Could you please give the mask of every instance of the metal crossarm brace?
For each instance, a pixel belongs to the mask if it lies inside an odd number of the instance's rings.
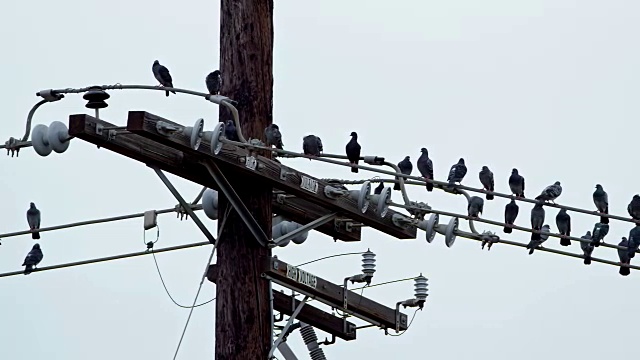
[[[296,316],[298,315],[308,299],[309,299],[309,295],[306,295],[290,317],[276,340],[274,342],[270,350],[268,355],[268,359],[273,359],[273,354],[278,347],[286,333],[288,329],[294,321]]]
[[[286,342],[282,341],[278,346],[279,351],[283,356],[285,360],[298,360],[298,359]]]
[[[210,243],[215,245],[216,241],[215,237],[212,235],[202,221],[200,220],[192,209],[190,204],[187,203],[163,172],[155,166],[147,165],[152,168],[156,173],[185,210],[191,217],[196,224],[203,233],[206,236]]]
[[[211,161],[204,160],[202,163],[209,172],[229,202],[233,207],[255,238],[263,247],[274,242],[270,239],[269,239],[263,230],[258,224],[223,174],[217,165]]]
[[[319,218],[307,224],[302,226],[291,232],[282,236],[277,239],[274,239],[274,247],[281,243],[291,239],[302,233],[307,231],[312,230],[329,222],[333,220],[337,215],[337,213],[330,213]]]

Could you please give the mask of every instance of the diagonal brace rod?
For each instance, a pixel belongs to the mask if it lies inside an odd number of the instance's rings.
[[[203,161],[202,164],[209,172],[226,198],[241,218],[252,234],[263,247],[272,242],[267,236],[263,230],[258,224],[237,194],[222,172],[216,164],[210,161]]]
[[[337,215],[337,213],[330,213],[319,218],[307,224],[302,226],[291,232],[282,236],[277,239],[274,239],[274,247],[281,243],[291,239],[295,237],[301,233],[305,232],[309,230],[312,230],[329,222],[333,220]]]
[[[276,340],[274,342],[272,346],[268,355],[268,359],[273,359],[273,355],[275,351],[278,347],[287,332],[288,329],[291,325],[295,319],[295,317],[299,314],[309,297],[310,296],[306,295],[289,318],[287,322]]]
[[[282,342],[278,345],[278,349],[283,356],[285,360],[299,360],[293,352],[286,342]]]
[[[163,172],[157,167],[148,165],[148,166],[152,168],[160,178],[187,213],[192,219],[207,238],[211,244],[216,244],[216,239],[209,231],[202,221],[200,220],[192,209],[190,204],[186,202],[169,180]]]

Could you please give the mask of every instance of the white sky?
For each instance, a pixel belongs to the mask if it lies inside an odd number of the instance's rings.
[[[301,138],[310,132],[322,137],[326,153],[342,153],[351,131],[358,131],[364,154],[382,155],[396,163],[409,154],[415,162],[421,147],[429,148],[437,179],[444,179],[450,166],[463,156],[470,171],[463,183],[479,187],[477,172],[487,164],[496,175],[496,190],[506,192],[510,169],[517,166],[526,179],[528,197],[559,179],[565,188],[558,203],[593,209],[591,195],[597,182],[609,192],[610,213],[625,215],[628,202],[637,191],[631,180],[632,167],[624,159],[637,139],[639,55],[636,44],[640,5],[633,1],[505,1],[331,1],[315,2],[279,1],[275,6],[274,119],[283,132],[285,149],[301,151]],[[398,240],[366,228],[361,243],[345,244],[314,232],[303,246],[290,245],[276,254],[293,264],[334,253],[372,249],[378,259],[374,283],[423,274],[430,279],[430,298],[406,335],[391,338],[374,329],[361,330],[353,342],[340,341],[324,349],[328,358],[410,359],[417,356],[441,359],[537,359],[541,357],[595,359],[631,356],[633,337],[637,273],[623,279],[615,267],[539,252],[530,257],[525,249],[499,245],[486,253],[477,242],[459,238],[451,249],[445,247],[442,235],[429,245],[420,230],[416,241]],[[176,87],[204,90],[204,75],[218,67],[219,3],[215,1],[40,1],[6,3],[0,13],[3,77],[0,140],[23,136],[25,119],[39,89],[118,83],[154,85],[151,64],[155,58],[170,69]],[[151,257],[144,257],[0,279],[0,359],[107,359],[120,358],[171,359],[189,311],[174,306],[163,291]],[[43,158],[24,148],[18,158],[2,158],[2,232],[25,230],[27,205],[33,200],[43,213],[42,226],[171,207],[177,203],[152,170],[142,164],[75,139],[67,152]],[[42,266],[143,250],[142,219],[43,233],[40,243],[44,253]],[[106,120],[124,125],[128,110],[145,110],[189,125],[201,116],[210,129],[217,119],[217,109],[202,100],[183,95],[165,97],[162,92],[111,91],[110,106],[102,114]],[[183,305],[192,302],[210,247],[157,255],[171,294]],[[195,309],[179,359],[212,359],[214,346],[214,305]],[[161,235],[158,248],[205,239],[192,222],[180,222],[172,215],[159,216]],[[90,113],[80,95],[70,95],[63,101],[40,108],[33,124],[67,121],[69,114]],[[29,236],[1,239],[0,272],[18,270],[33,242]],[[360,270],[360,256],[331,259],[308,267],[314,274],[336,282]],[[410,190],[411,197],[439,209],[465,213],[464,199],[420,187]],[[390,306],[413,295],[413,283],[407,282],[366,290],[365,295]],[[287,164],[320,177],[358,178],[346,168],[295,159]],[[597,218],[573,213],[573,235],[580,236],[592,228]],[[485,202],[485,218],[502,220],[506,199]],[[616,242],[630,230],[630,224],[613,221],[606,242]],[[201,186],[171,177],[187,199],[195,197]],[[300,359],[309,358],[297,331],[289,340]],[[530,205],[521,203],[517,224],[528,226]],[[203,301],[214,296],[215,286],[207,281],[199,298]],[[615,250],[600,247],[593,255],[617,260]],[[555,232],[555,210],[547,209],[547,221]],[[526,243],[529,235],[516,232],[509,239]],[[551,238],[546,245],[559,248],[559,240]],[[479,223],[479,230],[496,228]],[[580,253],[578,243],[569,249]]]

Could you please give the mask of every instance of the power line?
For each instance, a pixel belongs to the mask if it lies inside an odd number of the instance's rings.
[[[180,304],[176,302],[170,293],[165,283],[158,264],[153,248],[150,252],[152,253],[155,266],[163,287],[166,293],[170,299],[176,306],[187,309],[199,307],[207,304],[210,303],[215,300],[215,297],[210,300],[207,301],[193,306],[185,306]]]
[[[136,252],[112,256],[80,261],[49,266],[36,268],[32,271],[33,273],[46,271],[89,264],[109,261],[133,257],[151,254],[152,253],[146,250],[144,251]],[[189,244],[181,245],[154,250],[155,253],[167,252],[202,246],[212,244],[208,241],[204,242],[192,243]],[[1,273],[0,278],[23,274],[23,271],[12,271],[14,272]]]
[[[313,260],[297,265],[296,266],[296,267],[300,267],[306,265],[323,260],[331,258],[343,256],[354,255],[364,254],[366,252],[349,252],[351,253],[346,253],[336,254],[328,256],[323,257]]]

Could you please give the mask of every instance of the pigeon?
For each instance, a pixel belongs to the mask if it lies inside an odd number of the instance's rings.
[[[561,209],[558,213],[556,217],[556,224],[559,231],[560,235],[570,236],[571,228],[571,220],[570,216],[565,209]],[[571,246],[571,240],[564,238],[560,238],[560,246]]]
[[[532,239],[526,248],[530,249],[529,250],[529,255],[533,254],[534,250],[547,240],[549,236],[548,234],[538,234],[538,239]],[[549,233],[550,231],[550,226],[546,224],[541,227],[540,231],[544,233]]]
[[[629,253],[628,249],[619,249],[617,250],[620,262],[620,263],[625,264],[630,264],[630,260]],[[628,276],[630,273],[630,268],[628,267],[620,266],[619,273],[620,275],[624,276]],[[628,241],[626,237],[622,237],[622,241],[618,244],[618,246],[623,247],[628,247]]]
[[[561,185],[559,181],[557,181],[552,185],[548,186],[542,191],[540,195],[535,198],[536,200],[547,201],[551,202],[551,203],[555,204],[554,200],[558,198],[561,194],[562,193],[562,189]]]
[[[152,66],[152,71],[154,76],[159,82],[161,86],[166,87],[173,87],[172,78],[170,74],[168,69],[164,66],[160,64],[158,60],[155,60]],[[169,91],[166,91],[166,96],[169,97]],[[170,93],[176,94],[175,90]]]
[[[350,137],[351,135],[351,140],[347,143],[346,148],[346,154],[350,164],[358,165],[359,160],[361,151],[361,147],[359,143],[358,145],[357,138],[358,136],[356,132],[351,132]],[[359,172],[357,167],[352,167],[351,172],[355,173]]]
[[[467,172],[467,169],[463,158],[460,158],[458,162],[451,167],[448,177],[448,180],[449,184],[453,184],[457,182],[460,184]]]
[[[595,247],[599,247],[599,246],[601,242],[608,233],[609,229],[609,225],[608,224],[596,223],[593,230],[592,235],[592,243]]]
[[[215,70],[206,76],[205,83],[208,91],[210,95],[219,95],[222,83],[220,71],[219,70]]]
[[[479,179],[485,190],[493,192],[494,190],[494,178],[493,174],[489,169],[487,166],[483,166],[479,174]],[[494,199],[494,195],[490,194],[486,194],[486,199],[488,200],[492,200]]]
[[[277,149],[278,149],[282,150],[283,148],[282,136],[279,130],[279,126],[275,124],[271,124],[265,128],[265,134],[266,142],[267,146],[275,145]]]
[[[305,155],[316,156],[320,156],[320,153],[323,151],[321,139],[314,135],[308,135],[303,138],[303,152]]]
[[[24,274],[27,275],[31,273],[34,267],[40,263],[43,258],[43,254],[41,250],[40,245],[36,242],[25,258],[24,262],[23,262],[22,266],[25,266]]]
[[[640,226],[638,225],[637,225],[630,231],[628,240],[629,252],[629,258],[634,258],[636,252],[640,246]]]
[[[406,175],[410,175],[412,171],[413,167],[409,156],[406,156],[402,161],[397,164],[398,168],[399,168],[401,173]],[[401,190],[400,185],[399,183],[395,183],[393,190]],[[397,181],[400,178],[396,178]]]
[[[380,182],[378,186],[374,189],[374,194],[379,194],[377,195],[381,194],[381,193],[384,188],[384,183],[382,182]]]
[[[633,196],[633,197],[627,208],[629,214],[632,218],[636,220],[640,220],[640,195],[637,194]]]
[[[513,225],[517,217],[519,210],[519,208],[516,202],[512,199],[510,203],[508,203],[505,207],[505,224],[509,225]],[[512,228],[508,226],[505,226],[503,230],[506,233],[512,233]]]
[[[593,194],[593,200],[599,213],[608,214],[608,195],[600,184],[596,184],[596,189]],[[601,216],[600,222],[604,224],[609,224],[609,218]]]
[[[428,150],[425,148],[421,148],[421,155],[417,161],[417,167],[422,177],[426,179],[433,180],[433,167],[432,160],[428,156]],[[426,182],[427,191],[431,192],[433,189],[433,183]]]
[[[33,202],[31,202],[30,207],[27,211],[27,220],[30,230],[35,230],[40,228],[41,216],[40,211],[38,210]],[[32,239],[40,239],[39,232],[32,232]]]
[[[540,230],[544,222],[545,216],[545,211],[541,203],[536,203],[531,211],[531,225],[534,230]],[[536,233],[531,233],[531,239],[532,241],[540,239],[540,234]]]
[[[519,174],[517,169],[513,167],[512,172],[508,182],[511,192],[517,197],[524,198],[525,181],[523,177]]]
[[[234,120],[227,120],[225,124],[225,137],[229,140],[238,142],[240,141],[238,136],[237,131]]]
[[[592,237],[590,231],[587,231],[585,235],[580,238],[582,239],[589,240],[584,242],[580,242],[580,245],[582,250],[584,254],[584,264],[587,265],[591,264],[591,255],[594,249],[594,247],[592,243],[591,242]]]
[[[468,206],[468,216],[473,218],[477,218],[483,211],[484,200],[480,197],[476,196],[472,196],[469,201]]]

